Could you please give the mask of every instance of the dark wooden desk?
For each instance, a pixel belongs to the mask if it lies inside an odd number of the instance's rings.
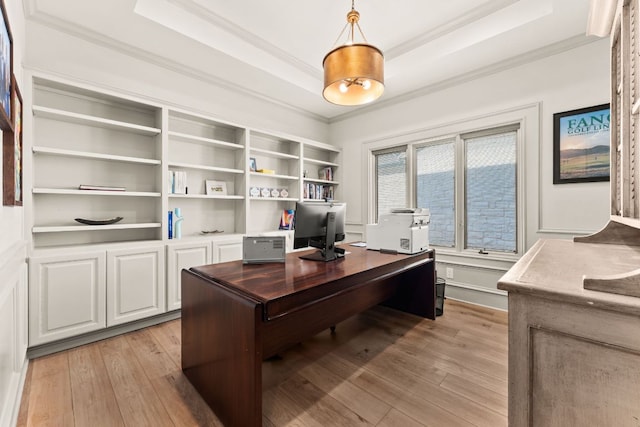
[[[238,261],[196,267],[182,271],[182,371],[226,426],[260,426],[262,422],[262,361],[295,344],[379,303],[435,320],[435,255],[433,250],[413,255],[384,254],[356,247],[344,246],[350,253],[343,259],[326,263],[299,259],[301,252],[288,254],[285,263],[245,265]]]

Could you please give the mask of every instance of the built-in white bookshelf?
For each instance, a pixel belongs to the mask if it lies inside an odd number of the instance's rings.
[[[180,308],[181,270],[192,266],[240,259],[242,255],[242,237],[246,235],[286,235],[291,248],[292,231],[278,230],[283,211],[294,209],[296,202],[304,200],[304,186],[311,183],[336,187],[341,152],[330,145],[278,133],[251,129],[205,115],[39,74],[31,76],[30,96],[24,104],[31,109],[30,132],[25,132],[25,203],[31,240],[29,289],[30,345],[39,345],[174,310]],[[169,210],[175,215],[176,209],[180,210],[182,239],[169,239]],[[332,179],[317,178],[318,169],[332,167]],[[79,223],[76,219],[106,221],[123,218],[108,224]],[[251,169],[251,158],[262,172]],[[52,325],[48,319],[62,319]],[[181,180],[176,188],[176,173]]]
[[[294,209],[296,201],[300,200],[301,157],[302,143],[286,136],[272,134],[251,130],[249,157],[255,160],[255,171],[251,171],[249,177],[249,206],[252,212],[259,212],[258,216],[248,226],[248,232],[256,233],[269,228],[277,229],[284,210]]]
[[[283,209],[294,209],[296,201],[311,200],[306,191],[307,186],[332,187],[336,199],[340,161],[340,150],[330,145],[278,133],[252,129],[204,115],[53,78],[34,75],[32,89],[33,134],[29,147],[32,158],[31,200],[32,213],[30,222],[33,248],[134,241],[168,241],[168,212],[179,208],[183,217],[182,237],[208,239],[213,231],[236,235],[277,231]],[[115,224],[90,226],[76,222],[75,218],[103,220],[124,217]],[[82,184],[121,190],[107,191],[98,189],[80,190]],[[318,171],[331,167],[331,180],[318,176]],[[181,173],[182,187],[175,191],[175,173]],[[251,170],[250,159],[254,161],[258,170]],[[207,183],[214,185],[207,192]]]
[[[340,151],[336,148],[317,145],[311,143],[304,146],[304,154],[302,162],[303,168],[302,198],[306,201],[317,200],[321,200],[325,198],[330,198],[334,200],[337,198],[337,187],[339,184],[339,161]]]
[[[208,236],[207,231],[217,230],[228,234],[243,233],[245,229],[245,211],[243,202],[245,198],[246,156],[246,144],[247,132],[244,128],[196,114],[177,110],[168,110],[168,136],[167,163],[169,180],[173,171],[186,175],[187,188],[183,190],[168,188],[168,208],[173,211],[178,207],[183,217],[182,237]],[[211,184],[209,191],[206,184]]]
[[[33,247],[40,247],[134,240],[155,240],[161,238],[161,196],[160,179],[162,172],[161,107],[129,98],[51,80],[34,78],[32,90],[33,134],[31,150],[33,154],[32,197],[32,221]],[[102,226],[89,226],[76,222],[75,218],[105,220],[123,216],[119,223]],[[123,191],[79,190],[81,185],[119,188]]]

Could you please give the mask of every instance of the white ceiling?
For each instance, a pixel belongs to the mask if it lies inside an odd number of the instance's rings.
[[[322,61],[346,23],[346,15],[352,5],[348,0],[28,0],[27,17],[69,32],[124,48],[127,52],[174,63],[185,71],[206,76],[210,80],[264,97],[330,120],[359,109],[375,108],[480,74],[495,71],[592,41],[585,34],[590,0],[355,0],[355,8],[361,13],[360,24],[368,41],[385,53],[385,93],[378,101],[366,107],[341,107],[330,104],[322,98]]]

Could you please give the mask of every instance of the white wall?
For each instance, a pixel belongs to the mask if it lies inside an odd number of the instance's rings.
[[[539,126],[539,140],[527,140],[527,153],[532,149],[534,154],[526,159],[527,181],[527,191],[539,194],[527,194],[525,235],[527,249],[540,237],[570,238],[574,234],[583,234],[599,230],[608,220],[609,182],[553,185],[553,113],[609,102],[609,41],[604,39],[577,48],[504,71],[472,80],[422,96],[332,123],[331,128],[331,141],[343,148],[343,158],[361,158],[366,154],[364,146],[372,141],[391,140],[413,132],[438,128],[448,124],[473,120],[504,111],[510,111],[524,106],[539,104],[539,123],[527,123],[527,126]],[[453,297],[498,307],[506,307],[506,298],[504,293],[496,289],[496,282],[511,264],[502,262],[485,262],[481,260],[441,256],[438,268],[454,267],[454,280],[447,280],[447,295]],[[362,163],[353,162],[350,167],[343,169],[343,181],[351,184],[342,188],[344,198],[349,204],[348,214],[351,230],[360,230],[367,221],[367,207],[366,191],[362,190],[368,181]]]
[[[0,377],[0,426],[11,425],[16,421],[22,387],[27,366],[26,359],[26,326],[27,316],[26,297],[27,293],[26,248],[24,229],[24,207],[0,206]],[[13,38],[14,57],[14,71],[19,87],[23,87],[23,77],[22,64],[25,48],[25,26],[21,1],[4,1]],[[0,150],[0,177],[2,169],[2,150]],[[0,185],[0,194],[3,190]]]

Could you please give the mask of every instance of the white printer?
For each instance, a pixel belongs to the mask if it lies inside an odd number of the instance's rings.
[[[412,254],[428,249],[428,226],[430,219],[430,214],[428,209],[424,208],[404,208],[400,209],[392,209],[390,213],[380,215],[378,224],[366,224],[366,232],[367,248],[375,250],[390,251],[399,253]]]

